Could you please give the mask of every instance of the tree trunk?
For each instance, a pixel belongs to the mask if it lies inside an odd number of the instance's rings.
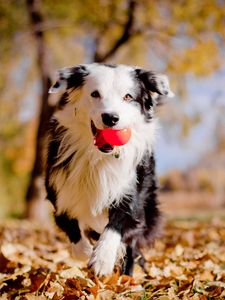
[[[26,217],[36,219],[45,219],[48,215],[48,210],[45,206],[45,199],[43,181],[43,160],[42,155],[44,147],[45,135],[47,123],[51,116],[53,112],[53,108],[48,103],[48,91],[51,85],[51,81],[49,73],[48,64],[47,51],[45,42],[44,35],[42,28],[43,18],[41,14],[41,4],[40,0],[26,0],[33,35],[36,43],[37,55],[37,63],[39,71],[41,84],[41,96],[40,101],[38,121],[38,125],[36,137],[35,154],[34,160],[33,167],[30,178],[26,195]]]

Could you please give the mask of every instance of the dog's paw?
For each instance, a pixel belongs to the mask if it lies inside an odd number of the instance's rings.
[[[92,268],[95,274],[100,276],[104,275],[108,275],[112,273],[117,259],[118,250],[120,249],[121,241],[121,235],[115,231],[111,230],[112,229],[108,229],[103,232],[103,233],[100,238],[100,239],[96,245],[91,258],[88,265]]]
[[[116,260],[115,255],[113,258],[110,254],[109,251],[105,252],[105,250],[103,255],[103,252],[96,251],[98,252],[94,253],[89,262],[88,266],[93,270],[95,274],[99,276],[108,275],[112,273],[113,271]]]

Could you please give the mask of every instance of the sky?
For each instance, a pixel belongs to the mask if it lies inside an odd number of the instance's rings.
[[[191,129],[188,136],[184,139],[180,138],[174,130],[175,129],[168,128],[162,121],[157,140],[156,150],[157,162],[157,166],[159,174],[163,174],[175,168],[182,170],[184,170],[198,163],[208,152],[212,151],[215,146],[216,125],[219,119],[224,120],[221,125],[225,131],[225,70],[220,70],[213,75],[206,78],[197,78],[188,74],[187,81],[187,101],[182,101],[177,97],[169,103],[167,105],[166,109],[169,109],[169,105],[175,105],[179,108],[178,111],[187,113],[190,117],[194,113],[199,113],[202,121]]]

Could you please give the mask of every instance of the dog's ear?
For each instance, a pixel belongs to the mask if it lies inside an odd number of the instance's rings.
[[[170,90],[169,81],[167,76],[162,74],[157,74],[151,71],[149,71],[142,69],[136,69],[135,71],[138,79],[139,80],[143,83],[144,87],[148,90],[151,95],[152,98],[156,105],[162,104],[163,100],[162,102],[163,97],[173,97],[174,93]]]
[[[84,65],[77,65],[79,66],[69,67],[58,70],[58,78],[55,84],[49,89],[49,93],[52,93],[65,92],[66,89],[74,88],[75,89],[80,87],[83,85],[85,78],[89,73],[86,66]]]

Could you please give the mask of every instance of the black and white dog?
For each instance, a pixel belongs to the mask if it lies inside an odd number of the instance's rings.
[[[72,244],[73,253],[77,259],[89,259],[89,265],[97,275],[106,275],[112,272],[116,263],[121,259],[122,272],[126,274],[132,274],[134,259],[140,255],[140,248],[150,244],[155,237],[160,217],[156,192],[155,165],[153,153],[153,147],[157,123],[154,114],[155,107],[161,100],[163,96],[170,97],[174,94],[170,91],[168,80],[166,76],[130,66],[98,64],[94,63],[75,66],[59,70],[59,77],[54,86],[50,89],[50,93],[62,93],[58,106],[50,122],[49,133],[46,172],[46,181],[47,197],[53,204],[55,208],[55,219],[57,224],[68,236]],[[96,147],[93,142],[97,129],[103,129],[109,127],[115,129],[130,128],[132,132],[131,140],[125,145],[118,147],[104,145],[100,148]]]

